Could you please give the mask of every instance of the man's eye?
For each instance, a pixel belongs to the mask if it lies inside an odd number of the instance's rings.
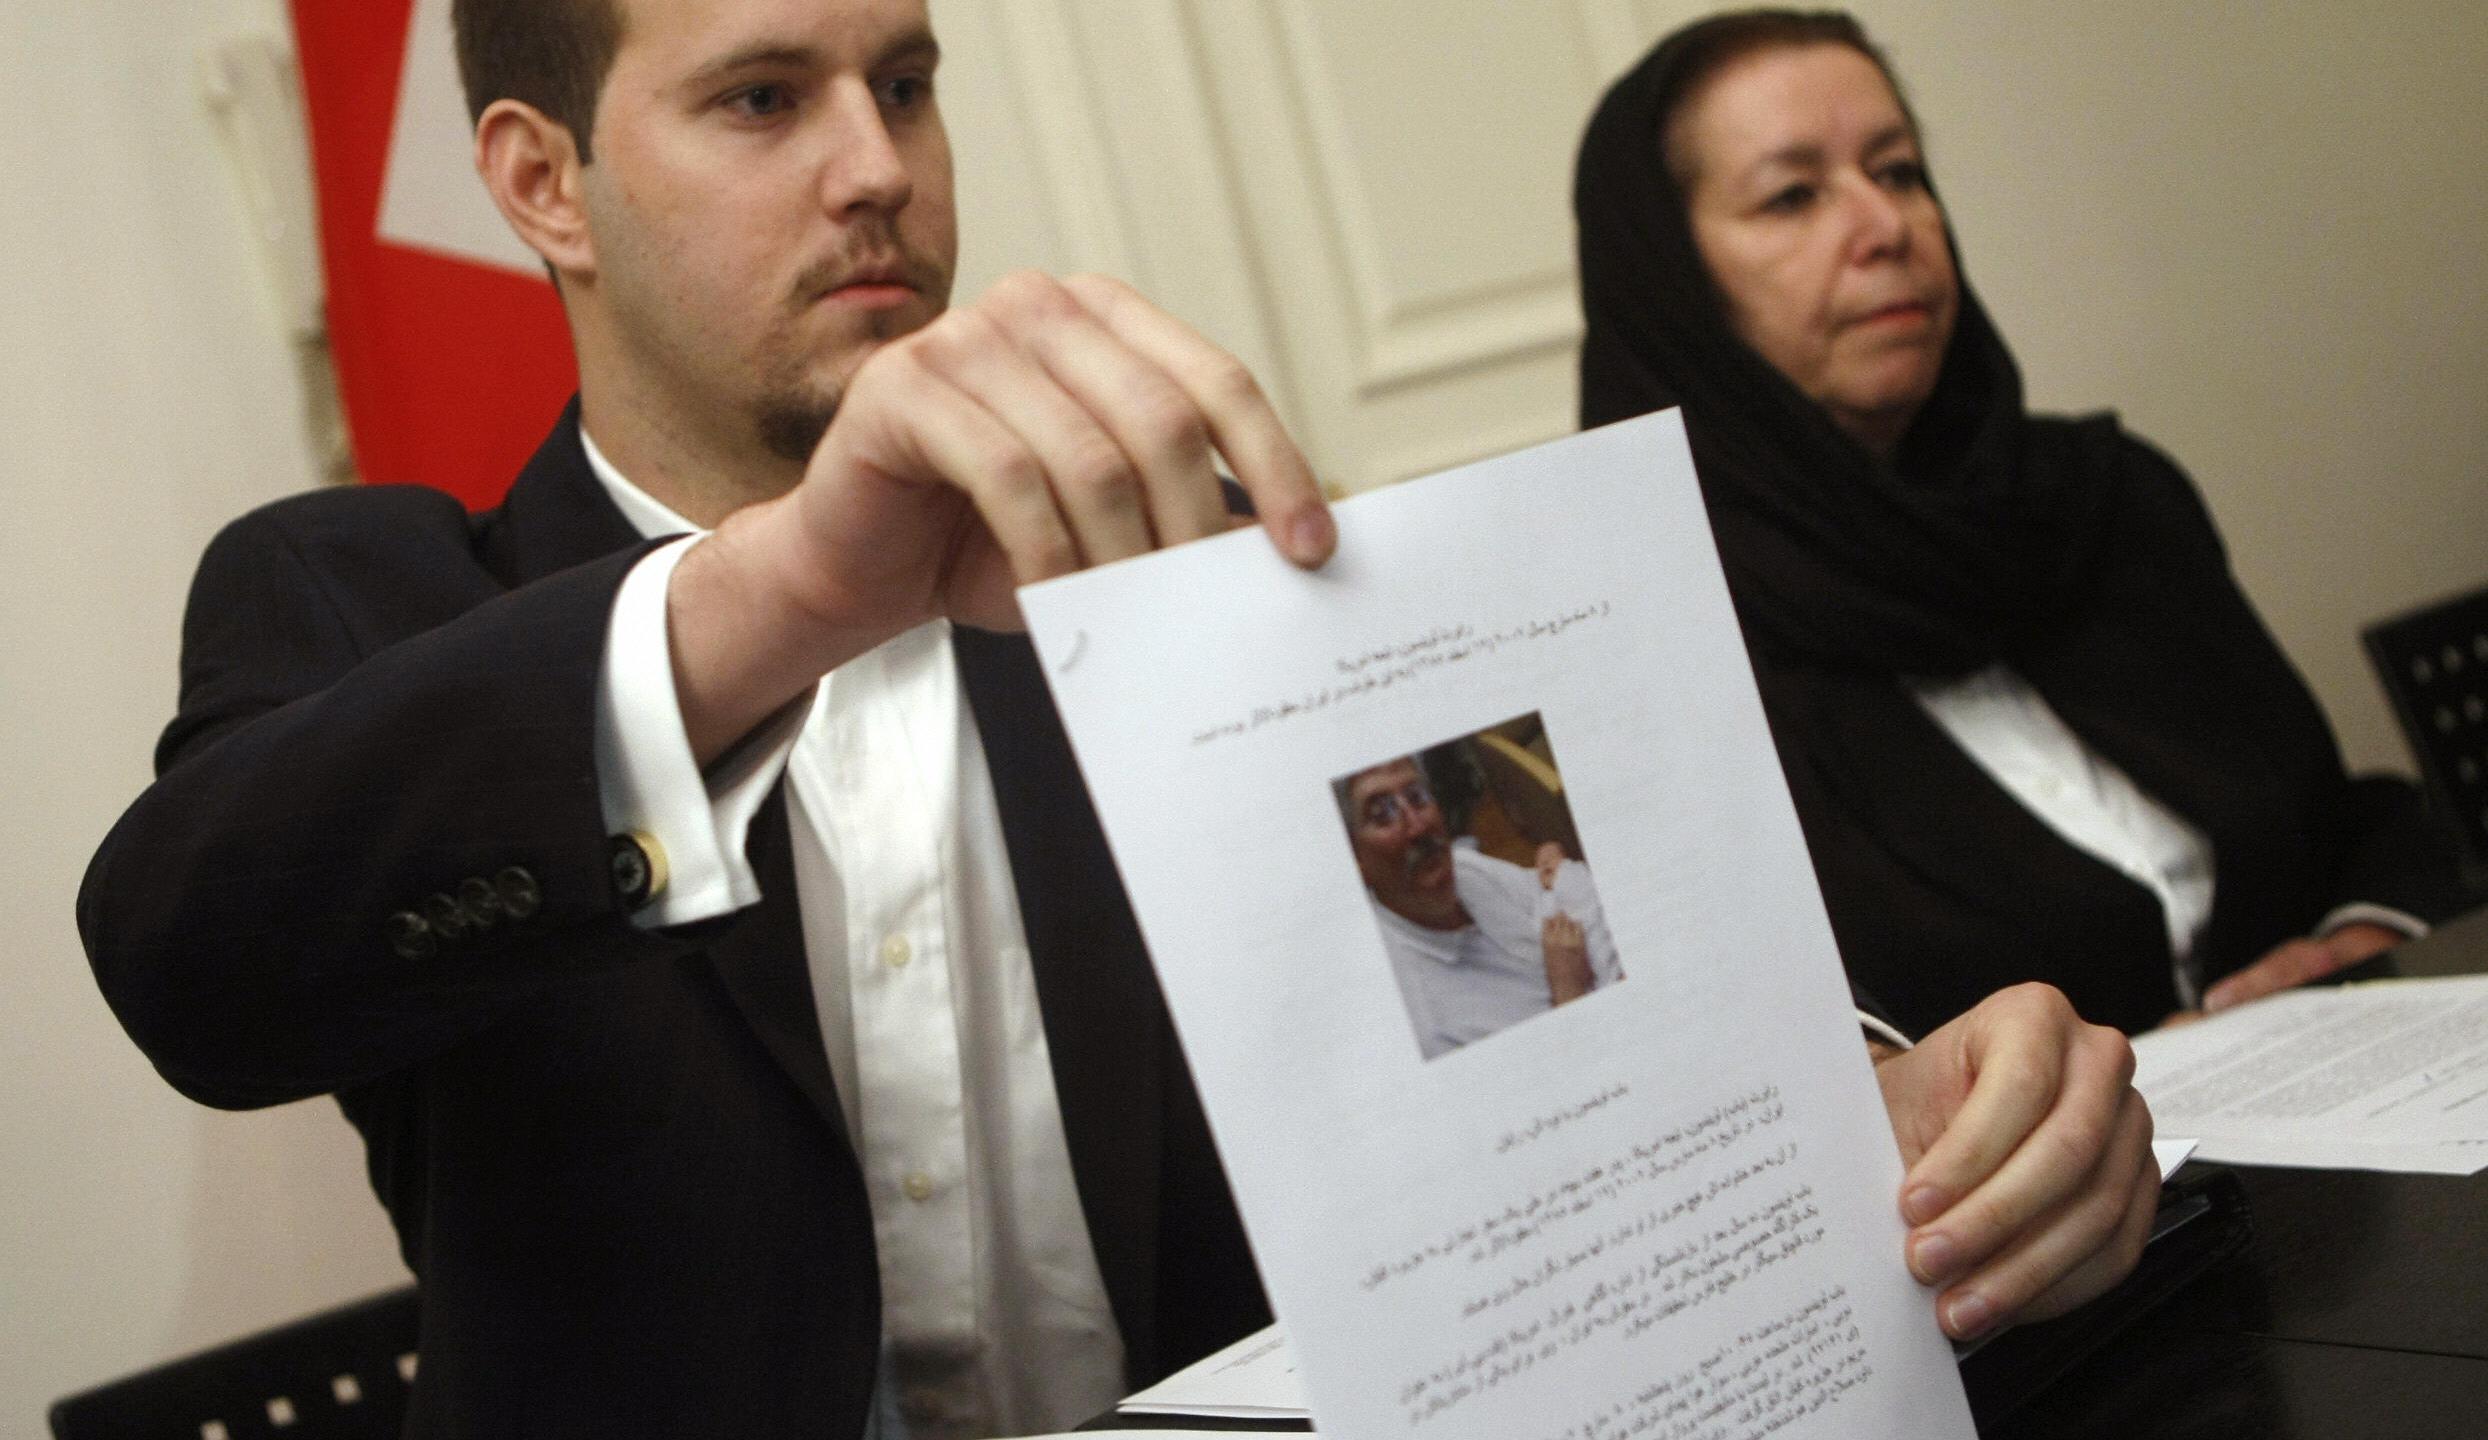
[[[925,75],[903,75],[883,81],[877,88],[880,101],[885,108],[900,111],[912,110],[921,106],[930,99],[932,92],[932,79]]]
[[[765,118],[784,113],[794,107],[794,97],[790,87],[778,84],[756,84],[739,88],[725,97],[727,106],[740,115],[751,118]]]

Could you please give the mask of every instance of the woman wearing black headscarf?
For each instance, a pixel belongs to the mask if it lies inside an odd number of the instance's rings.
[[[2138,1031],[2177,1011],[2236,1002],[2341,967],[2393,943],[2452,902],[2451,859],[2406,784],[2348,779],[2323,715],[2232,580],[2220,540],[2190,483],[2167,459],[2104,416],[2072,421],[2026,415],[2013,358],[1960,277],[1914,124],[1880,55],[1847,15],[1759,10],[1702,21],[1674,34],[1608,92],[1584,137],[1574,187],[1585,315],[1581,419],[1593,425],[1682,404],[1725,568],[1837,936],[1854,979],[1922,1032],[2018,980],[2050,981],[2088,1018]]]

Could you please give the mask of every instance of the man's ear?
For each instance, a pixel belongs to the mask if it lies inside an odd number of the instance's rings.
[[[561,275],[589,275],[595,270],[595,256],[586,214],[581,160],[570,130],[524,102],[506,98],[494,102],[478,120],[475,133],[475,165],[498,209],[517,235]]]

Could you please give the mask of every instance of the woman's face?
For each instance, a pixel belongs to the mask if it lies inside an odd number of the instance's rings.
[[[1670,128],[1668,160],[1685,186],[1694,241],[1726,302],[1730,325],[1745,342],[1871,450],[1888,456],[1933,389],[1958,309],[1958,285],[1938,203],[1928,188],[1918,140],[1892,88],[1872,60],[1843,44],[1762,50],[1733,62],[1693,93]]]

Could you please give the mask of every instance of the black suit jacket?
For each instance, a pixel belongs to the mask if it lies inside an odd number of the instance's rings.
[[[587,469],[573,413],[562,420],[496,511],[472,518],[443,494],[405,487],[326,491],[279,502],[229,526],[202,561],[185,626],[181,706],[158,751],[159,777],[105,840],[80,895],[79,922],[106,998],[162,1074],[204,1103],[243,1108],[333,1091],[367,1142],[371,1175],[424,1292],[418,1434],[860,1434],[874,1376],[881,1324],[869,1208],[821,1044],[796,910],[782,795],[756,820],[748,847],[766,898],[737,916],[671,933],[636,930],[609,877],[592,750],[594,694],[612,593],[643,547]],[[1025,922],[1080,1197],[1137,1384],[1267,1321],[1267,1307],[1137,931],[1030,649],[1022,639],[959,631],[957,658],[988,756]],[[521,873],[540,904],[412,958],[393,943],[392,916]]]

